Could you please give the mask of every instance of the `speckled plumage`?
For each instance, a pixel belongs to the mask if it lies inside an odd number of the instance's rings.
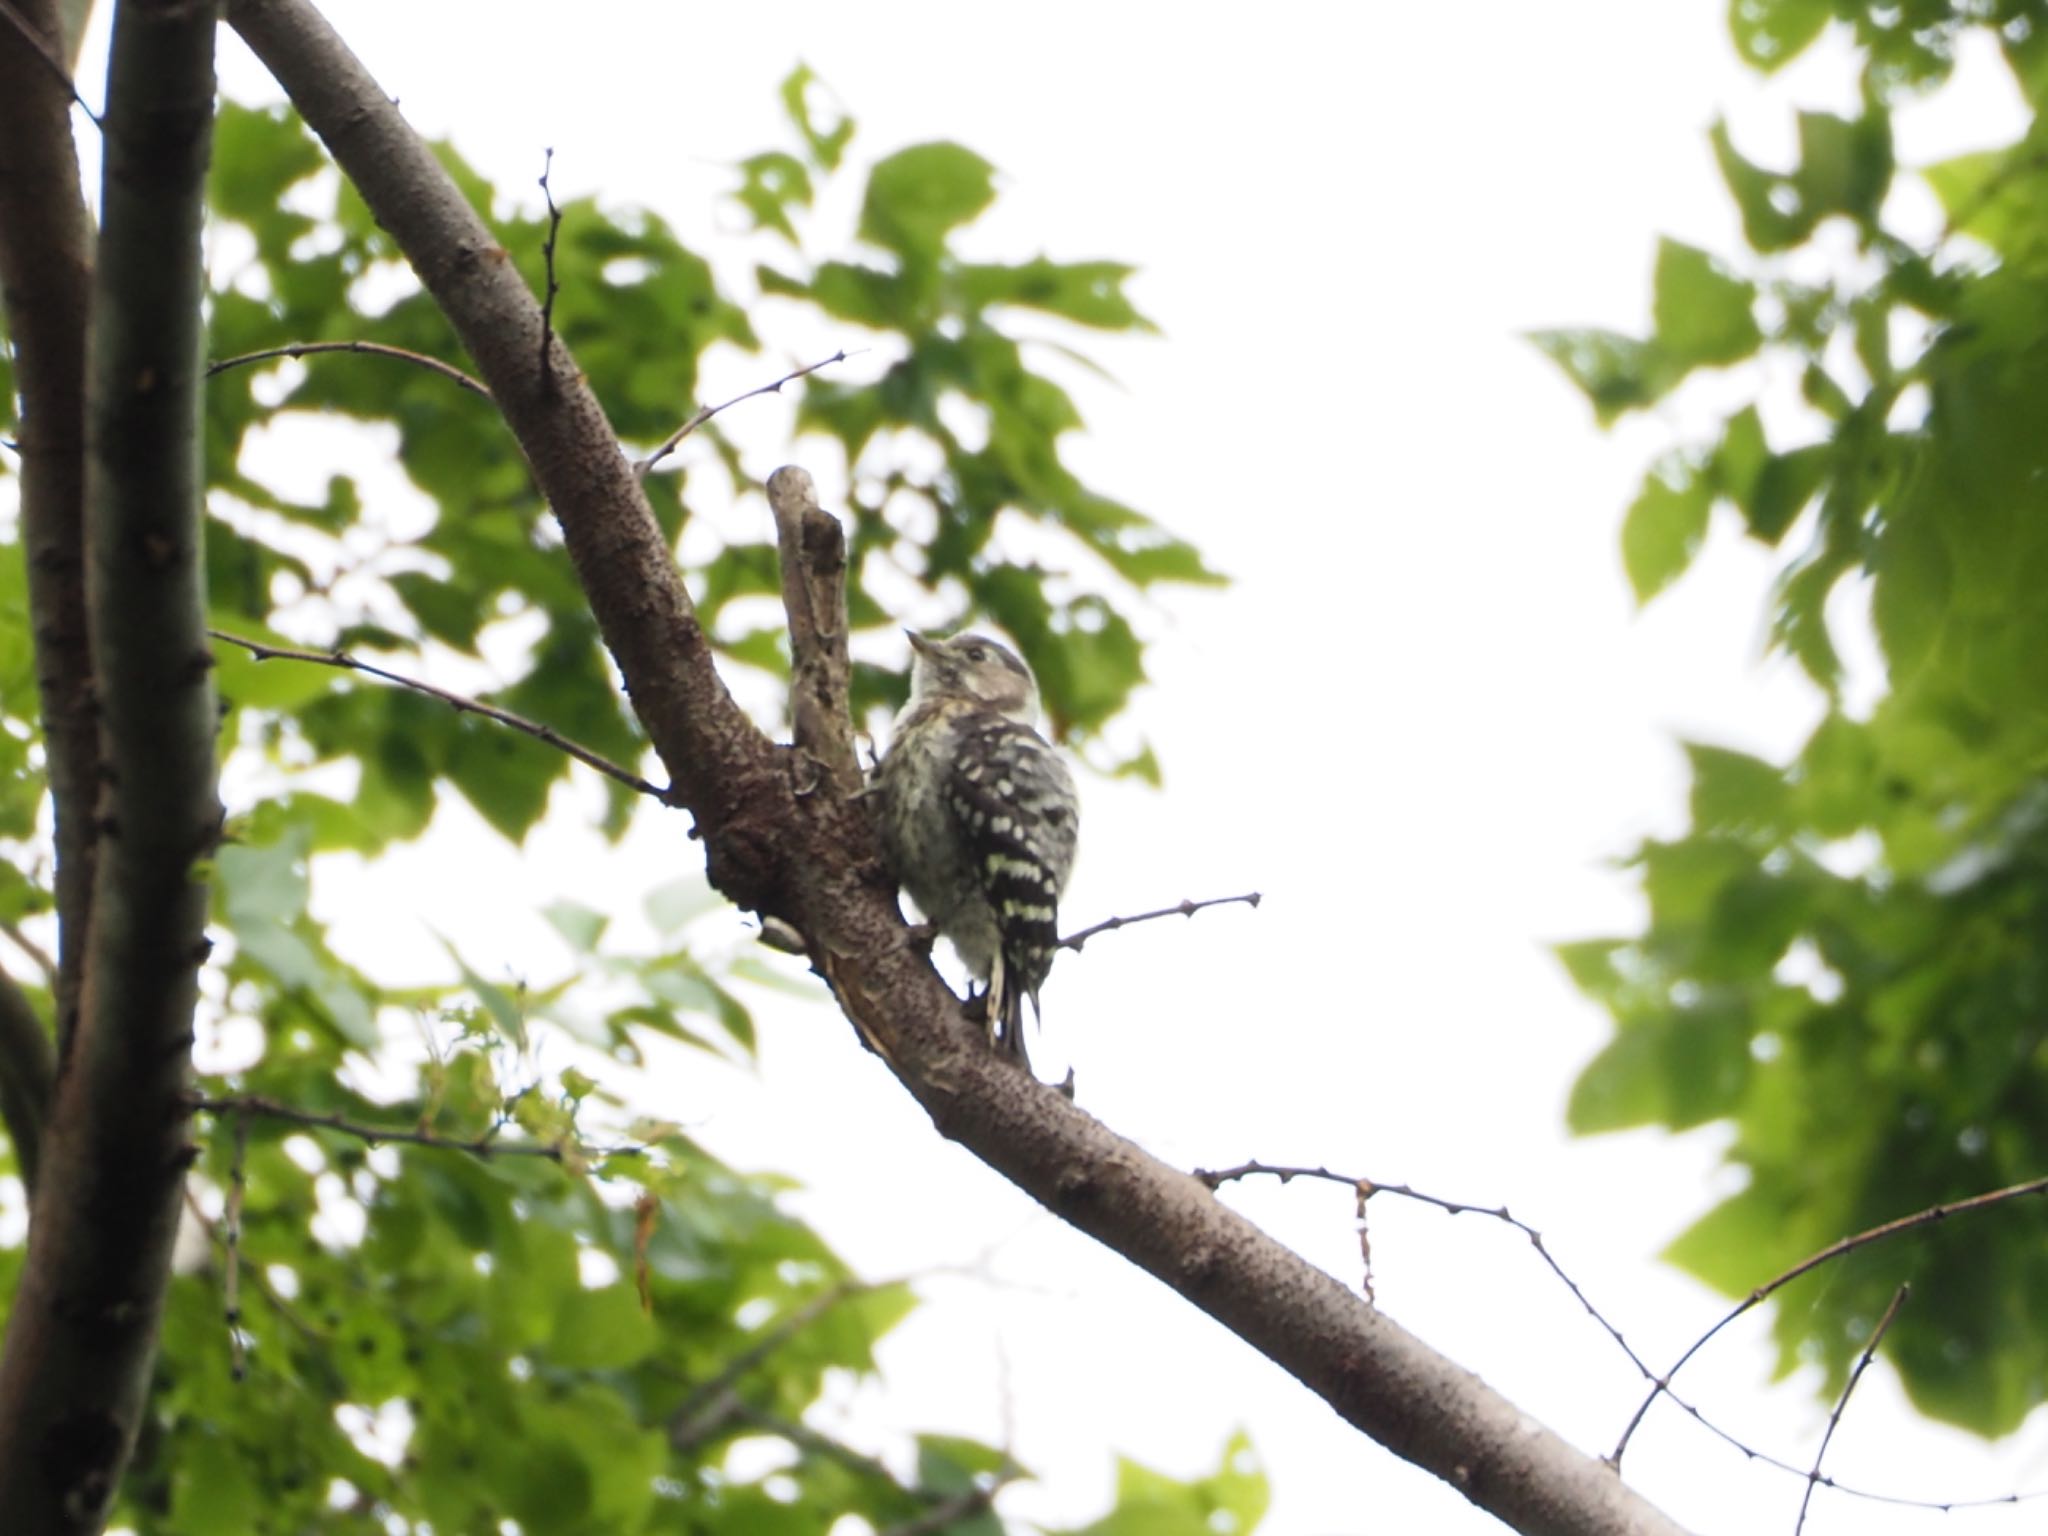
[[[1057,949],[1057,906],[1074,862],[1079,808],[1073,780],[1057,750],[1033,729],[1038,709],[1037,687],[1024,663],[999,643],[969,634],[940,642],[913,636],[912,700],[899,718],[877,778],[884,848],[901,885],[933,927],[949,940],[974,978],[989,983],[989,1021],[1003,1047],[1023,1059],[1022,1001],[1036,1001]]]

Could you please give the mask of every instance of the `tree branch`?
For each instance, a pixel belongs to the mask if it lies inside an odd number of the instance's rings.
[[[389,345],[361,340],[293,343],[210,362],[205,371],[208,378],[238,368],[281,358],[295,359],[325,353],[352,353],[397,359],[436,373],[487,400],[491,398],[488,388],[461,370],[428,355]]]
[[[100,751],[85,597],[85,373],[93,246],[69,115],[72,92],[61,58],[67,40],[56,0],[10,0],[9,25],[0,26],[0,146],[0,288],[22,406],[18,437],[22,463],[21,512],[32,628],[54,813],[60,972],[55,998],[59,1041],[68,1040],[75,1029],[93,887],[94,833]]]
[[[1880,1343],[1889,1330],[1910,1293],[1910,1285],[1901,1284],[1873,1332],[1846,1382],[1830,1415],[1829,1421],[1809,1472],[1796,1523],[1794,1536],[1803,1531],[1814,1487],[1823,1481],[1821,1466],[1851,1396],[1871,1362]]]
[[[59,47],[69,50],[62,32],[69,30],[69,18],[59,16],[47,6],[34,18],[24,14],[11,0],[0,0],[0,26],[12,30],[27,49],[40,59],[69,98],[98,126],[101,120],[77,90]],[[53,19],[60,25],[55,47],[45,29]]]
[[[1859,1249],[1959,1215],[1973,1214],[2022,1198],[2048,1194],[2048,1176],[1955,1201],[1935,1205],[1840,1239],[1778,1274],[1750,1292],[1695,1341],[1662,1376],[1651,1375],[1651,1390],[1636,1410],[1607,1460],[1618,1465],[1634,1434],[1659,1396],[1670,1396],[1685,1406],[1671,1391],[1671,1383],[1681,1369],[1728,1326],[1793,1281],[1818,1268]]]
[[[569,1162],[572,1149],[581,1158],[596,1159],[637,1154],[649,1150],[645,1144],[586,1147],[574,1142],[503,1141],[493,1131],[477,1137],[450,1137],[423,1126],[395,1127],[354,1120],[342,1114],[310,1110],[259,1096],[239,1095],[216,1097],[199,1095],[188,1098],[188,1107],[196,1112],[274,1119],[346,1135],[373,1147],[385,1144],[402,1144],[463,1153],[483,1159],[494,1157],[531,1157],[562,1164]]]
[[[630,469],[563,349],[549,395],[538,366],[539,308],[432,158],[306,0],[230,0],[230,18],[325,141],[454,323],[522,445],[561,524],[580,579],[642,722],[704,834],[712,883],[740,906],[793,923],[848,1014],[948,1137],[959,1141],[1067,1220],[1153,1272],[1318,1392],[1351,1422],[1525,1532],[1601,1536],[1678,1530],[1599,1462],[1576,1451],[1222,1204],[1189,1176],[1159,1163],[996,1055],[906,936],[865,803],[832,791],[804,755],[770,745],[734,705]],[[828,680],[842,667],[846,628],[816,630],[824,658],[796,655],[796,666]],[[829,706],[835,759],[854,739],[842,697]]]
[[[772,382],[755,388],[717,404],[700,407],[651,453],[633,466],[636,477],[643,479],[689,435],[722,412],[744,401],[764,394],[779,393],[784,386],[828,366],[844,361],[850,354],[843,349],[829,357],[791,371]]]
[[[850,734],[837,725],[847,714],[851,672],[846,636],[846,543],[840,520],[821,509],[811,475],[797,466],[784,466],[770,475],[765,487],[776,527],[784,605],[789,618],[792,656],[791,713],[796,750],[827,778],[840,796],[851,797],[861,791],[863,778]]]
[[[1259,908],[1262,898],[1258,891],[1240,895],[1199,900],[1185,899],[1173,906],[1128,916],[1114,916],[1059,940],[1059,947],[1079,952],[1088,940],[1102,933],[1141,923],[1174,916],[1190,917],[1201,910],[1228,904],[1244,904],[1254,909]]]
[[[362,673],[439,700],[460,713],[474,713],[535,738],[637,792],[665,801],[669,794],[648,781],[558,733],[553,728],[501,708],[380,667],[338,649],[324,652],[272,646],[211,628],[207,633],[215,640],[242,648],[258,661],[291,660]]]
[[[804,870],[788,920],[810,940],[812,958],[861,1034],[931,1115],[939,1132],[965,1146],[1065,1220],[1155,1275],[1318,1393],[1349,1422],[1523,1532],[1562,1536],[1676,1532],[1679,1527],[1624,1485],[1607,1466],[1573,1447],[1221,1202],[1197,1180],[1160,1162],[994,1052],[922,955],[907,943],[886,877],[877,885],[864,863],[872,836],[860,801],[814,794],[798,805],[791,856]],[[815,628],[793,602],[790,617],[794,674],[844,677],[845,635]],[[851,755],[854,732],[843,688],[815,703]],[[823,568],[784,582],[785,592],[808,592],[825,574]]]
[[[556,334],[541,366],[542,318],[535,297],[425,144],[309,0],[228,0],[228,19],[280,83],[401,249],[457,333],[527,456],[536,481],[560,523],[573,565],[649,739],[677,781],[678,799],[696,814],[716,884],[747,906],[767,900],[765,850],[786,794],[787,770],[727,692],[663,537],[605,415]]]
[[[184,1100],[207,896],[194,868],[215,846],[220,820],[212,754],[216,719],[204,631],[199,420],[203,269],[200,234],[213,105],[214,6],[201,0],[146,5],[129,0],[115,14],[104,137],[103,219],[88,378],[89,621],[105,779],[82,1001],[50,1116],[27,1253],[0,1360],[0,1507],[17,1536],[98,1532],[142,1420],[190,1149]]]
[[[0,1128],[4,1128],[13,1147],[24,1185],[33,1201],[39,1170],[42,1132],[46,1123],[55,1074],[55,1057],[50,1034],[24,992],[4,970],[0,970]]]

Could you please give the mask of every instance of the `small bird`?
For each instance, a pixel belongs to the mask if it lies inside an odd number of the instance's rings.
[[[1073,779],[1058,751],[1034,729],[1039,710],[1038,687],[1027,665],[1006,646],[977,633],[936,640],[913,632],[910,701],[897,720],[877,777],[884,851],[900,884],[936,932],[948,938],[975,979],[987,983],[986,1015],[995,1042],[1028,1067],[1022,1027],[1022,1000],[1029,996],[1034,1009],[1058,947],[1057,906],[1074,864],[1079,807]]]

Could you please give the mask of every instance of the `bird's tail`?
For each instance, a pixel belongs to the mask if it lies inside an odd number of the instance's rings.
[[[993,963],[988,1002],[988,1017],[996,1046],[1029,1071],[1030,1064],[1025,1044],[1023,1012],[1026,991],[1014,965],[1007,965],[1000,952]],[[1037,1006],[1034,994],[1031,1001],[1035,1012]]]

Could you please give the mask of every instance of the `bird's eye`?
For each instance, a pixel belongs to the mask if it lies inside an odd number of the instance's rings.
[[[966,649],[964,654],[971,662],[980,663],[988,660],[988,653],[985,648],[977,645]]]

